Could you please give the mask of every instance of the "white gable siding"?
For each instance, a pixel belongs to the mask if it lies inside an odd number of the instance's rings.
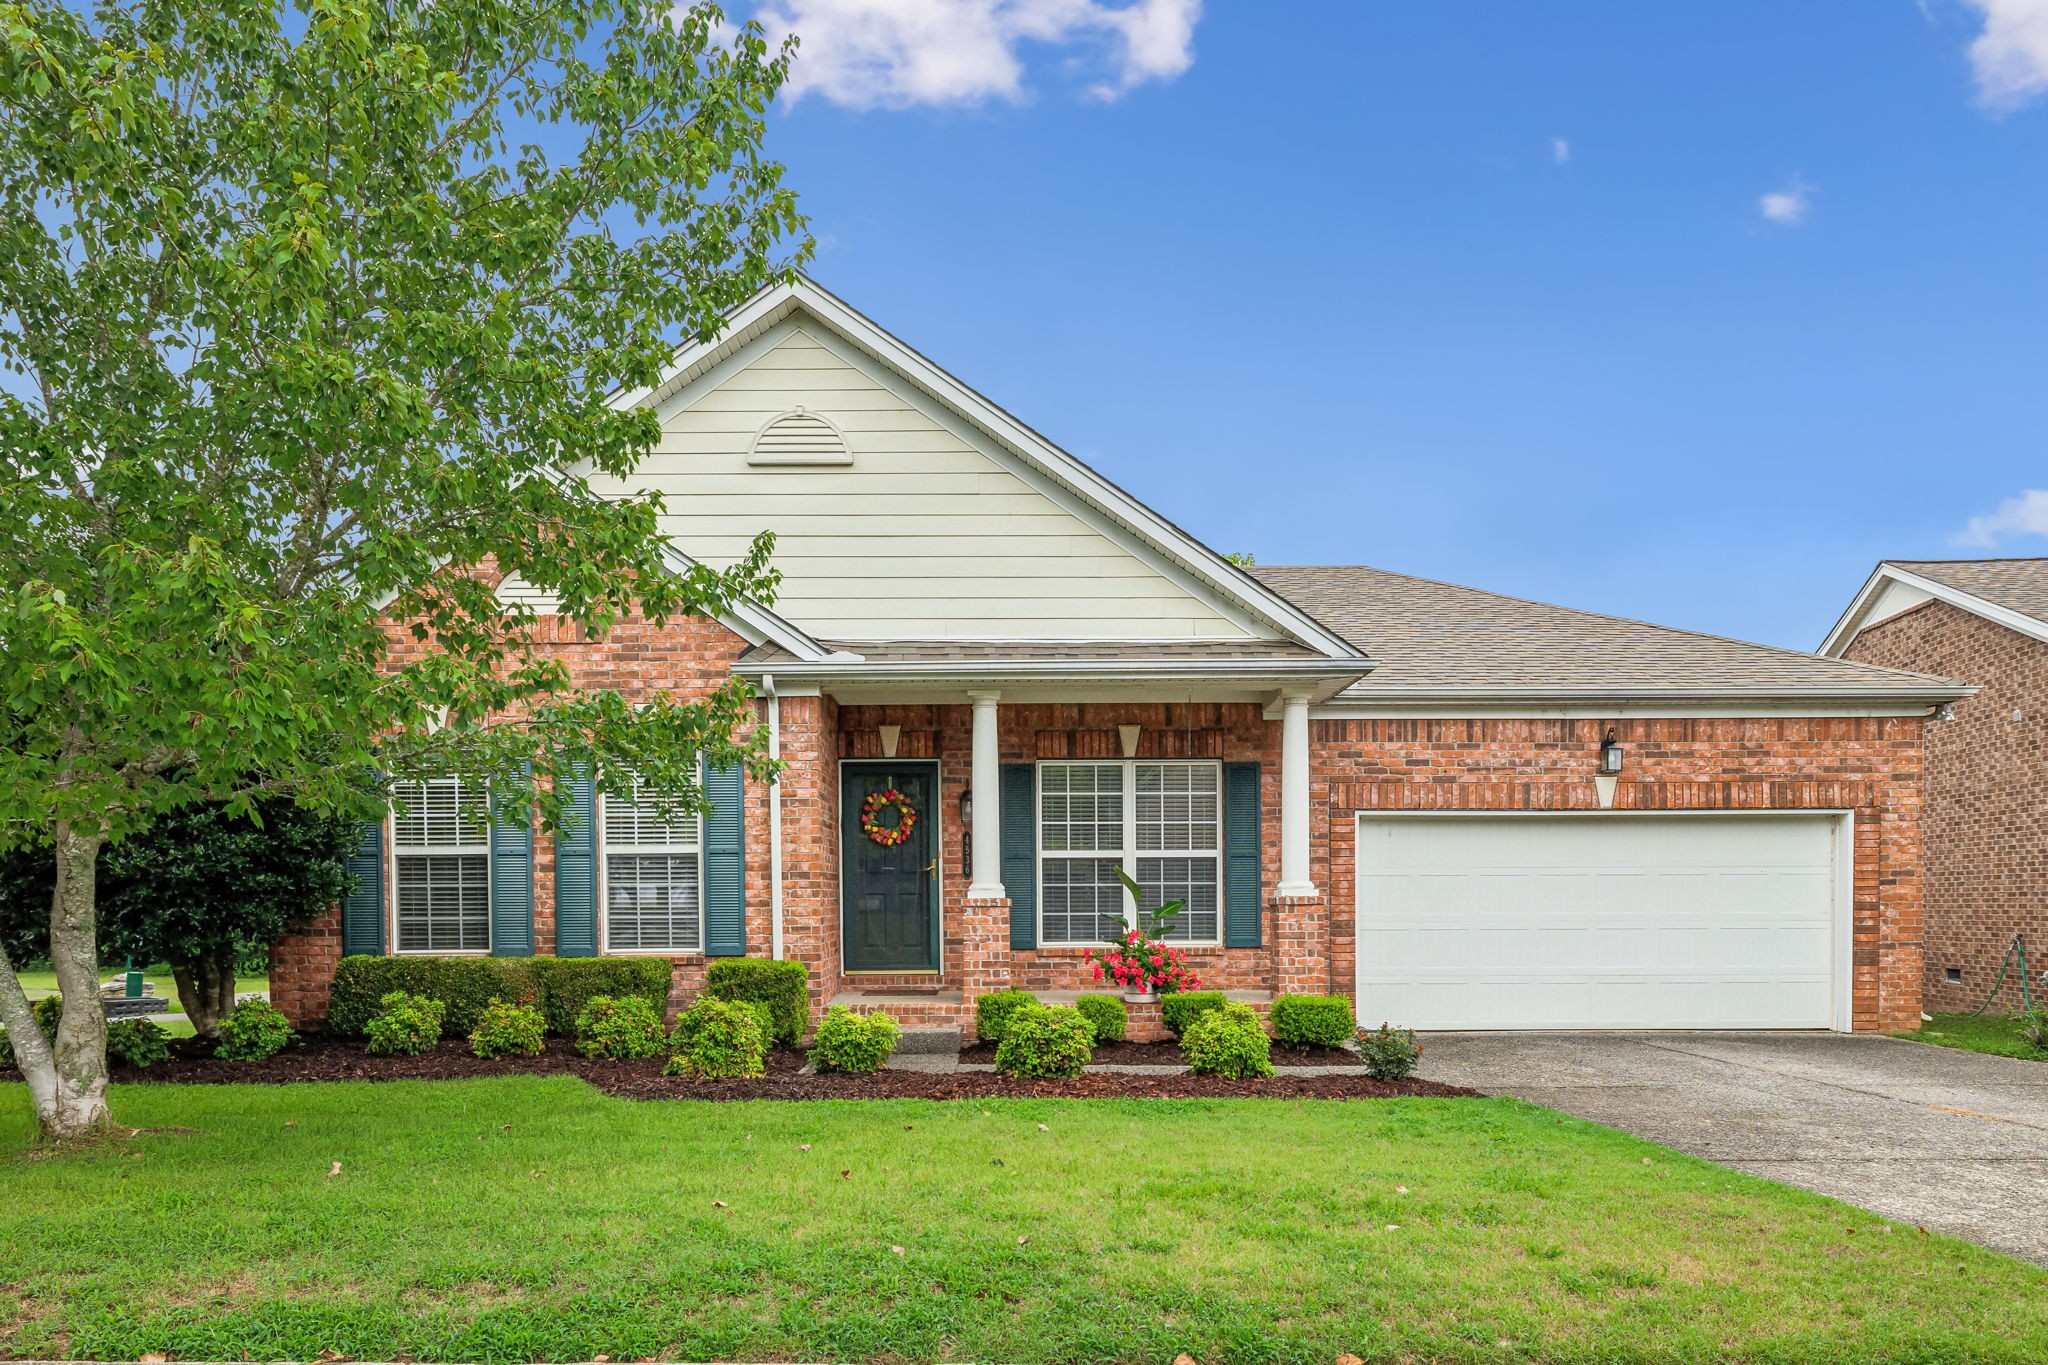
[[[1861,626],[1866,628],[1931,600],[1933,594],[1895,579],[1887,582],[1872,604]]]
[[[664,412],[663,435],[632,483],[661,489],[668,507],[665,526],[685,553],[713,564],[728,564],[763,529],[777,533],[776,563],[784,576],[775,611],[818,637],[833,639],[1113,639],[1244,638],[1246,631],[1161,570],[1110,539],[923,411],[909,397],[878,381],[802,330],[792,330],[704,392],[683,395],[688,405]],[[766,467],[748,462],[755,437],[771,419],[800,407],[824,417],[843,435],[854,458],[842,467]]]

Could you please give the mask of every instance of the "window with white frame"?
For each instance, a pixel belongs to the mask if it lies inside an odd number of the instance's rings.
[[[401,952],[488,952],[490,948],[490,830],[487,794],[484,785],[453,777],[396,784],[397,805],[392,816],[397,950]]]
[[[1211,761],[1123,761],[1039,764],[1040,941],[1045,944],[1091,944],[1110,941],[1128,928],[1125,893],[1116,873],[1121,866],[1144,890],[1138,908],[1146,912],[1176,898],[1187,901],[1166,937],[1171,941],[1201,944],[1220,943],[1222,850],[1221,765]]]
[[[644,796],[636,781],[631,795],[605,795],[600,829],[604,846],[605,892],[605,949],[610,952],[697,952],[702,950],[701,852],[700,819],[694,814],[664,813],[652,798]]]

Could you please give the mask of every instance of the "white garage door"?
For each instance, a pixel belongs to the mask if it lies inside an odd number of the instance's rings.
[[[1445,1029],[1821,1028],[1834,1024],[1836,816],[1569,815],[1565,816],[1360,817],[1357,862],[1357,1000],[1361,1023]]]

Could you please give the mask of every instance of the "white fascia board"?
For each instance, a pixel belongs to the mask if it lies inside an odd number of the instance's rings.
[[[844,655],[814,663],[740,660],[733,671],[747,677],[771,672],[775,677],[838,682],[938,681],[1004,681],[1193,680],[1264,681],[1299,685],[1316,681],[1344,685],[1357,681],[1368,661],[1361,660],[1336,669],[1328,659],[1274,660],[1147,660],[862,660],[858,656]]]
[[[2048,642],[2048,623],[1889,563],[1881,562],[1816,652],[1838,658],[1861,631],[1864,619],[1886,582],[1897,582],[1927,593],[1932,597],[2039,641]]]

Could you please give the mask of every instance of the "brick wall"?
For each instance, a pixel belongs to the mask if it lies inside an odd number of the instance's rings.
[[[2048,964],[2048,645],[1943,602],[1932,601],[1863,630],[1845,653],[1854,660],[1951,677],[1980,687],[1978,695],[1953,703],[1953,720],[1928,725],[1926,768],[1926,1000],[1930,1012],[1972,1011],[1984,1002],[2014,933],[2024,934],[2038,1000]],[[2010,971],[1995,1007],[2017,1011],[2022,997]],[[1946,980],[1952,967],[1961,974],[1960,984]]]

